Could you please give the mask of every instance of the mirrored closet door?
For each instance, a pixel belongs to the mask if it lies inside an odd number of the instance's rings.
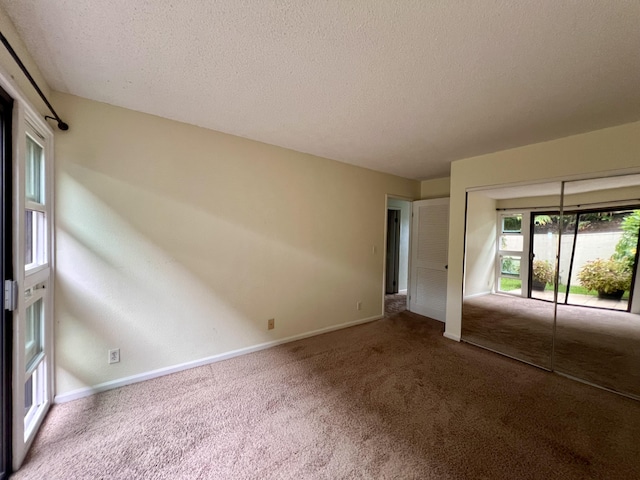
[[[640,282],[636,281],[640,219],[640,174],[595,179],[502,187],[467,192],[464,292],[462,323],[462,340],[537,366],[640,399],[640,291]]]
[[[552,369],[555,263],[558,247],[558,216],[550,216],[547,211],[559,212],[561,196],[561,182],[544,184],[471,191],[467,193],[465,275],[462,332],[463,340],[546,369]]]
[[[640,175],[623,176],[565,183],[563,220],[570,230],[562,239],[560,278],[556,323],[554,366],[556,371],[605,388],[640,398],[640,295],[634,295],[638,265],[638,234],[640,227]]]

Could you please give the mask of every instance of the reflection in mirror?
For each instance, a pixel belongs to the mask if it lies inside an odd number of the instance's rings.
[[[636,279],[638,267],[637,255],[640,224],[640,175],[623,176],[565,183],[565,191],[563,223],[566,227],[562,240],[559,290],[567,293],[558,297],[555,344],[554,369],[559,372],[606,388],[640,398],[640,294],[633,295],[640,283]]]
[[[554,301],[554,292],[555,270],[557,252],[558,234],[560,227],[560,217],[558,212],[540,212],[534,211],[531,213],[532,219],[532,223],[531,250],[532,254],[531,277],[531,298],[548,301]]]
[[[467,192],[464,293],[462,323],[462,340],[547,369],[552,369],[552,349],[554,310],[554,284],[560,219],[559,212],[561,183],[542,184],[471,191]]]

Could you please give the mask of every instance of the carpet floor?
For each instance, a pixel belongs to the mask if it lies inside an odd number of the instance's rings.
[[[556,332],[554,370],[620,392],[640,397],[640,315],[624,312],[567,305],[558,305]],[[549,369],[551,365],[554,308],[552,303],[500,294],[480,296],[465,300],[463,308],[462,339],[486,347]]]
[[[403,310],[384,319],[103,393],[52,407],[22,469],[13,476],[14,480],[37,479],[409,479],[531,479],[640,478],[640,403],[517,362],[471,345],[449,341],[442,336],[443,324]]]
[[[389,294],[385,296],[385,317],[390,317],[400,313],[406,310],[407,296],[406,294]]]

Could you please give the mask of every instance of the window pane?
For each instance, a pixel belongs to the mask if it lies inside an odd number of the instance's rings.
[[[43,306],[43,299],[39,299],[27,308],[25,318],[25,365],[27,370],[29,369],[33,360],[43,351],[42,338],[43,315],[44,311]]]
[[[25,384],[24,420],[25,432],[25,439],[28,435],[28,431],[33,425],[36,415],[40,408],[44,403],[46,398],[44,389],[45,385],[44,381],[45,377],[45,362],[41,360],[30,376],[26,379]]]
[[[43,171],[43,148],[35,142],[31,137],[27,136],[26,143],[26,159],[25,166],[26,188],[26,198],[31,201],[44,204],[44,194],[43,182],[44,178]]]
[[[500,242],[500,250],[516,251],[521,252],[523,249],[523,243],[524,237],[521,235],[502,235]]]
[[[522,215],[518,214],[519,215],[506,216],[502,217],[502,233],[520,233],[522,228]]]
[[[43,212],[31,210],[25,210],[25,267],[30,268],[47,263],[46,252],[46,217]]]
[[[33,212],[28,209],[25,213],[25,265],[29,265],[33,263]]]
[[[33,405],[33,400],[34,394],[33,396],[34,384],[33,379],[34,375],[32,374],[28,379],[25,384],[25,402],[24,415],[28,415],[27,414]]]
[[[506,256],[500,258],[501,266],[501,274],[505,276],[511,276],[509,277],[519,278],[520,274],[520,264],[521,260],[520,257],[510,256]]]

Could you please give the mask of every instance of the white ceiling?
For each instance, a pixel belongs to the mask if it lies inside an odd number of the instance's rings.
[[[52,89],[418,180],[446,176],[453,160],[606,127],[640,119],[640,1],[636,0],[491,0],[324,0],[113,0],[102,2],[87,0],[0,0],[0,6],[8,13]]]

